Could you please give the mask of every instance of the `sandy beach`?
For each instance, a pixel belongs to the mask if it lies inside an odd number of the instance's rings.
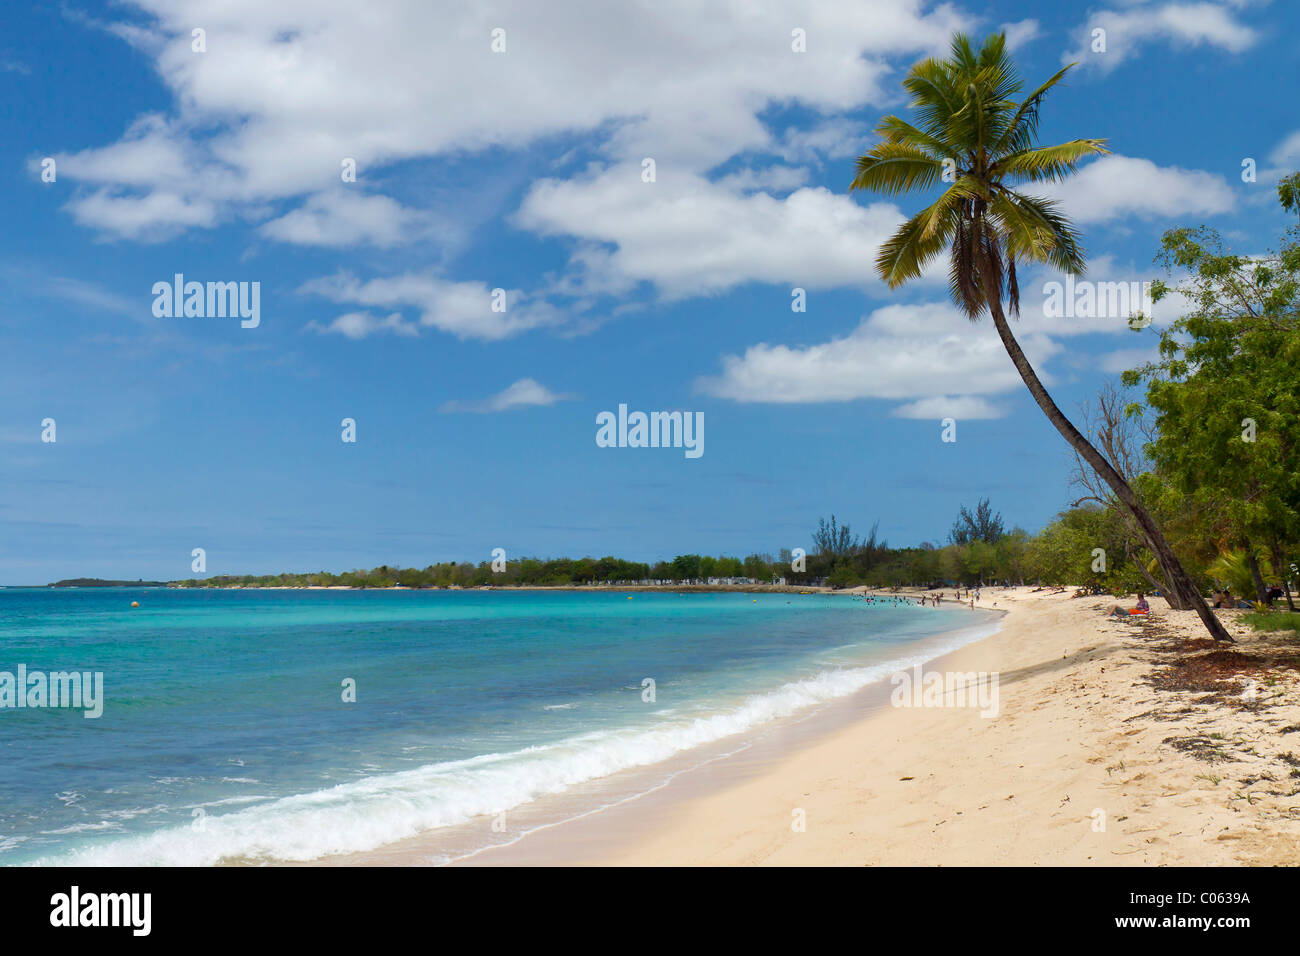
[[[465,860],[472,864],[723,865],[1282,865],[1300,863],[1300,701],[1296,646],[1290,634],[1258,635],[1225,613],[1238,644],[1227,650],[1211,646],[1192,612],[1172,612],[1157,598],[1148,619],[1112,620],[1105,616],[1115,600],[1020,588],[983,591],[981,606],[1007,611],[1001,631],[930,663],[926,671],[999,673],[999,713],[989,718],[973,707],[888,706],[863,707],[863,716],[819,738],[769,750],[766,759],[723,757],[642,798],[547,829]],[[368,862],[414,862],[408,850]]]

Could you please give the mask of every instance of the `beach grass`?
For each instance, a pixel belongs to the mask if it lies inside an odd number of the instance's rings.
[[[1241,620],[1249,625],[1256,631],[1270,632],[1289,631],[1295,632],[1300,630],[1300,613],[1285,610],[1279,611],[1266,611],[1256,610],[1242,616]]]

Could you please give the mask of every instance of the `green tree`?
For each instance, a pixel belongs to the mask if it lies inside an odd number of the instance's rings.
[[[995,544],[1005,533],[1001,514],[993,512],[987,497],[978,502],[975,513],[970,512],[963,504],[960,508],[959,517],[954,523],[949,535],[950,542],[957,544],[966,544],[977,540],[989,544]]]
[[[1153,283],[1153,297],[1158,301],[1176,290],[1187,304],[1185,313],[1160,335],[1160,359],[1125,375],[1126,383],[1146,382],[1146,401],[1155,412],[1158,434],[1148,447],[1159,471],[1195,510],[1213,516],[1210,524],[1219,552],[1239,551],[1250,570],[1257,601],[1268,599],[1257,553],[1262,548],[1272,561],[1274,575],[1285,585],[1300,536],[1300,392],[1296,389],[1300,355],[1300,246],[1293,226],[1277,252],[1248,256],[1232,253],[1214,230],[1204,227],[1167,231],[1157,261],[1168,272],[1179,271],[1185,277],[1172,289],[1161,282]]]
[[[876,191],[891,195],[930,189],[949,178],[952,182],[931,205],[907,220],[882,247],[875,266],[891,289],[920,276],[924,267],[946,249],[949,253],[950,292],[972,322],[987,310],[1006,351],[1036,403],[1069,444],[1102,476],[1145,531],[1172,583],[1196,609],[1215,640],[1233,641],[1201,596],[1161,532],[1128,484],[1057,407],[1013,335],[1001,303],[1005,294],[1012,313],[1020,311],[1016,263],[1043,263],[1072,274],[1083,275],[1085,258],[1075,230],[1053,202],[1017,191],[1014,186],[1062,180],[1075,171],[1082,158],[1107,152],[1103,139],[1078,139],[1051,146],[1036,145],[1039,111],[1045,96],[1072,68],[1064,67],[1019,103],[1012,99],[1024,88],[1001,33],[989,36],[977,52],[966,35],[956,35],[948,59],[929,58],[913,66],[904,80],[920,125],[889,115],[876,127],[882,141],[859,159],[851,189]]]
[[[682,581],[700,578],[701,556],[696,554],[676,556],[671,564],[672,572],[671,576],[675,580]]]
[[[745,558],[743,565],[743,575],[761,581],[765,581],[771,578],[773,574],[772,563],[757,554],[751,554]]]

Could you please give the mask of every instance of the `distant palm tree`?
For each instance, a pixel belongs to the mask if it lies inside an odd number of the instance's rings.
[[[881,120],[876,130],[883,140],[859,159],[851,188],[895,195],[950,183],[936,201],[904,223],[882,247],[875,266],[891,289],[921,275],[923,267],[946,249],[949,253],[949,282],[952,298],[973,322],[987,309],[1007,352],[1038,406],[1071,446],[1105,480],[1142,529],[1181,606],[1194,608],[1216,641],[1233,641],[1207,605],[1150,515],[1127,482],[1062,413],[1037,376],[1010,330],[1001,301],[1005,292],[1010,310],[1019,315],[1018,263],[1044,263],[1067,273],[1082,275],[1085,258],[1074,229],[1052,201],[1017,192],[1012,185],[1060,180],[1074,172],[1081,158],[1108,152],[1102,139],[1079,139],[1052,146],[1036,145],[1040,102],[1073,66],[1064,67],[1020,103],[1012,99],[1023,87],[1001,33],[989,36],[980,50],[974,50],[968,37],[957,34],[948,59],[927,59],[913,66],[902,83],[910,94],[920,127],[892,115]]]

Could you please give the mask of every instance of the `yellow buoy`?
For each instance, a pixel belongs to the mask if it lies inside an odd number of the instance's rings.
[[[132,601],[131,603],[131,607],[133,608],[137,608],[140,606],[138,601]]]

